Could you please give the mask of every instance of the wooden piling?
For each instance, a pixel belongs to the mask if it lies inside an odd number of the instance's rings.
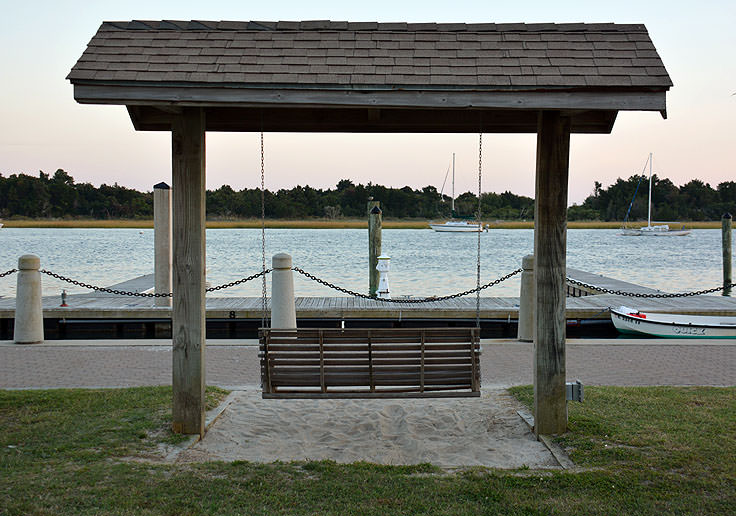
[[[727,286],[733,283],[732,268],[732,217],[730,213],[725,213],[722,218],[722,242],[723,264],[723,281],[724,289],[722,293],[723,296],[731,296],[731,288]]]
[[[382,214],[379,201],[370,200],[367,205],[368,217],[369,243],[369,295],[375,297],[377,293],[379,281],[379,274],[376,268],[378,262],[378,258],[381,254],[382,238]]]
[[[538,120],[536,177],[534,251],[535,297],[535,318],[536,332],[534,336],[534,400],[535,434],[561,434],[567,430],[566,391],[566,356],[565,349],[566,327],[566,305],[565,292],[566,258],[567,202],[570,131],[570,119],[557,111],[541,111]]]
[[[161,182],[153,186],[154,217],[154,291],[158,294],[171,292],[172,279],[172,249],[171,242],[172,238],[171,227],[171,190],[168,184]],[[155,306],[170,307],[172,302],[170,297],[155,297]]]
[[[200,108],[184,108],[172,123],[173,256],[173,293],[172,324],[173,364],[172,372],[173,396],[173,414],[172,430],[177,433],[205,435],[205,201],[205,121],[204,110]]]

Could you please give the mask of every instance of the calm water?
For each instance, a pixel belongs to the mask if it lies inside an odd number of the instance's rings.
[[[617,230],[568,230],[568,266],[672,292],[696,290],[718,286],[722,281],[720,230],[696,230],[686,237],[654,238],[619,236]],[[121,229],[27,229],[4,228],[0,232],[0,272],[16,267],[19,255],[32,253],[41,257],[42,268],[91,284],[107,286],[153,272],[153,230]],[[390,283],[392,294],[417,296],[444,295],[473,288],[475,284],[477,235],[401,229],[383,231],[383,252],[391,257]],[[266,232],[267,268],[274,253],[287,252],[293,256],[294,264],[315,275],[349,289],[363,292],[367,291],[367,230],[333,229],[273,229]],[[207,231],[207,279],[213,286],[233,281],[260,271],[261,265],[260,229],[213,229]],[[533,251],[533,230],[495,230],[481,235],[482,284],[520,267],[522,256]],[[338,296],[342,295],[295,274],[295,291],[298,296]],[[484,291],[485,296],[519,296],[519,276]],[[64,287],[70,294],[88,291],[43,275],[44,295],[58,295]],[[260,279],[238,287],[217,292],[216,296],[261,296]],[[14,296],[17,275],[0,279],[0,296]]]

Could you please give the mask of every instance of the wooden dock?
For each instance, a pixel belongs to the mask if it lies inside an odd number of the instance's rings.
[[[397,304],[352,297],[296,297],[296,310],[298,319],[436,319],[475,319],[476,297],[470,295],[462,298],[418,304]],[[736,298],[713,295],[676,298],[637,298],[607,294],[567,297],[567,319],[608,319],[607,307],[625,305],[644,311],[691,314],[736,316]],[[67,301],[68,307],[60,307],[60,296],[43,297],[44,318],[55,319],[166,319],[172,317],[170,308],[155,307],[153,298],[128,297],[98,292],[69,295]],[[255,297],[208,297],[206,304],[207,318],[260,320],[262,314],[262,299]],[[480,315],[482,319],[518,319],[519,297],[480,297]],[[642,293],[657,293],[661,291],[568,268],[568,276],[579,281],[614,290]],[[146,275],[109,287],[114,289],[141,292],[151,291],[153,283],[153,275]],[[15,298],[0,298],[0,319],[14,319]]]

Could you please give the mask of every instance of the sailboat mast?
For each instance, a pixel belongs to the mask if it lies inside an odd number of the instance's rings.
[[[455,175],[455,153],[453,153],[452,158],[452,190],[451,207],[452,215],[454,216],[454,197]]]
[[[651,214],[652,198],[651,200],[652,194],[652,153],[650,153],[649,160],[649,186],[648,209],[648,227],[651,227]]]

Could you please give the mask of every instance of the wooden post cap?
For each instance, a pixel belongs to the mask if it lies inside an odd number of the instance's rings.
[[[32,254],[28,254],[20,257],[18,261],[18,269],[23,270],[36,270],[40,269],[40,258],[37,256]]]
[[[534,255],[530,254],[531,255],[527,255],[522,258],[522,269],[527,270],[533,270],[534,268]]]
[[[292,258],[289,254],[285,253],[278,253],[272,256],[272,267],[275,269],[291,269],[292,265]]]
[[[731,219],[732,217],[732,215],[728,212],[724,214],[722,218],[727,219]]]

